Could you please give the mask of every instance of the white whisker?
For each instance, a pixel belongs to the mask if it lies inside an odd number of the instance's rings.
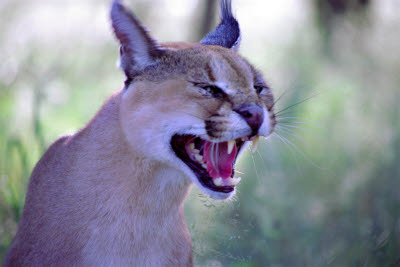
[[[280,125],[276,127],[276,130],[281,131],[286,134],[290,135],[296,138],[302,142],[304,145],[304,142],[300,135],[294,130],[292,128],[294,127],[289,127]],[[319,137],[322,142],[327,145],[333,150],[333,149],[330,143],[326,141],[325,137],[311,130],[308,131],[310,131],[312,135]],[[304,130],[308,130],[306,129],[301,129]]]
[[[244,172],[238,171],[236,168],[235,171],[236,172],[240,174],[244,174]]]
[[[284,132],[282,133],[287,134],[297,138],[298,139],[303,143],[303,141],[297,133],[293,130],[289,128],[277,127],[276,126],[276,130],[279,131]]]
[[[304,153],[292,142],[286,138],[282,136],[279,136],[282,138],[289,144],[299,153],[311,164],[315,167],[316,167],[322,170],[326,170],[328,168],[323,168],[319,166],[313,161]]]
[[[307,121],[315,122],[319,122],[319,121],[308,119],[307,119],[300,117],[295,117],[291,116],[293,117],[280,117],[277,119],[278,121],[286,119],[297,119]]]
[[[291,152],[295,160],[297,169],[298,172],[301,173],[299,166],[299,164],[295,153],[291,147],[282,136],[275,132],[274,131],[273,136],[276,136],[281,142],[287,146],[287,147]]]
[[[282,122],[279,120],[277,120],[278,124],[304,124],[313,126],[324,130],[327,131],[327,129],[321,126],[317,125],[313,123],[298,121],[294,121]]]
[[[257,153],[261,159],[264,164],[262,165],[264,166],[268,166],[265,164],[266,162],[259,151],[257,149]],[[268,176],[270,176],[270,171],[268,167],[266,167],[266,171],[268,172]]]
[[[292,125],[284,124],[280,124],[279,127],[288,129],[289,128],[301,129],[302,130],[307,131],[313,134],[318,136],[323,139],[324,137],[320,134],[317,132],[313,130],[302,127]]]
[[[255,173],[256,171],[256,176],[259,182],[260,182],[260,179],[257,169],[254,158],[253,153],[250,154],[251,156],[254,167]]]

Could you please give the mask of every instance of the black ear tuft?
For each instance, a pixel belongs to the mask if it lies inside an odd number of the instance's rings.
[[[240,31],[239,24],[232,14],[231,0],[220,0],[220,7],[221,21],[217,28],[204,37],[200,42],[202,44],[213,45],[217,45],[236,50],[238,49],[240,42]]]
[[[139,72],[148,66],[156,63],[157,58],[162,52],[157,42],[151,38],[147,31],[136,18],[134,14],[128,11],[119,0],[114,0],[111,10],[111,19],[114,32],[121,44],[120,52],[121,54],[121,66],[128,78],[133,78]]]

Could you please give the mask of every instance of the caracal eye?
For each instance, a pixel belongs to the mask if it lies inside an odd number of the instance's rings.
[[[264,86],[256,85],[254,87],[255,91],[256,89],[257,94],[259,94],[266,88]]]
[[[220,98],[224,96],[225,94],[219,87],[212,85],[205,85],[200,87],[205,91],[211,96],[216,98]]]

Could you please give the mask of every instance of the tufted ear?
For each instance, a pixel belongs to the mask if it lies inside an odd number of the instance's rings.
[[[120,58],[121,66],[129,80],[138,74],[142,70],[148,66],[155,64],[162,51],[159,47],[158,43],[149,35],[147,31],[136,18],[135,15],[125,8],[119,0],[114,0],[111,10],[111,18],[113,30],[121,45],[120,50]]]
[[[202,44],[213,45],[217,45],[232,49],[236,51],[238,50],[240,42],[240,31],[239,24],[232,14],[231,0],[220,0],[220,11],[221,21],[217,28],[205,36],[200,42]]]

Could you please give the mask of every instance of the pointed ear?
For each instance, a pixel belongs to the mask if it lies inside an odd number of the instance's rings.
[[[220,11],[221,21],[217,28],[204,37],[200,42],[202,44],[213,45],[217,45],[232,49],[236,51],[238,50],[241,38],[239,24],[232,14],[231,0],[220,0]]]
[[[135,17],[135,16],[124,7],[119,0],[114,0],[111,10],[111,17],[113,30],[121,45],[120,52],[120,57],[121,66],[128,78],[132,78],[138,74],[142,70],[148,66],[155,64],[162,51],[156,41],[152,39],[146,30]]]

